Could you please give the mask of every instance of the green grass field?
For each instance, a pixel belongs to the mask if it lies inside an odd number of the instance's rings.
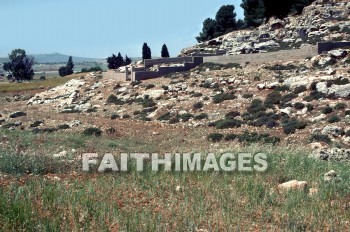
[[[131,138],[88,137],[75,133],[35,134],[28,132],[1,130],[2,148],[0,152],[0,173],[7,176],[0,183],[0,231],[182,231],[349,231],[350,207],[350,172],[348,164],[322,162],[307,157],[307,151],[292,148],[263,147],[259,145],[252,145],[233,152],[265,152],[268,156],[269,169],[264,173],[220,172],[153,172],[149,170],[139,173],[133,170],[126,173],[108,173],[102,174],[81,172],[81,161],[73,154],[69,154],[67,159],[59,161],[47,155],[60,151],[62,147],[66,150],[77,149],[77,153],[86,152],[130,152],[134,151],[157,152],[157,144]],[[309,196],[307,191],[293,191],[286,193],[278,193],[276,186],[280,183],[295,179],[308,181],[310,187],[319,189],[317,194]],[[325,183],[322,175],[332,169],[336,170],[343,181],[339,183]],[[10,183],[5,182],[10,179]]]

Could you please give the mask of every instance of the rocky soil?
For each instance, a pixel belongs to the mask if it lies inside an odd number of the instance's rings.
[[[90,127],[97,127],[107,134],[114,130],[120,131],[120,136],[129,133],[139,133],[143,136],[157,136],[162,131],[176,131],[180,134],[185,131],[198,131],[197,143],[221,143],[241,145],[252,143],[265,143],[277,146],[294,145],[307,145],[319,152],[314,155],[323,160],[349,160],[349,152],[343,149],[350,148],[350,106],[347,100],[350,95],[350,50],[334,50],[326,54],[313,57],[309,59],[284,63],[275,62],[258,66],[249,65],[242,67],[233,64],[225,65],[205,64],[189,72],[172,74],[165,77],[136,83],[122,82],[92,73],[70,81],[63,85],[36,94],[29,99],[14,98],[10,101],[4,101],[0,121],[3,128],[14,130],[28,130],[38,133],[53,133],[59,130],[80,132]],[[342,152],[329,150],[333,147],[343,148]]]

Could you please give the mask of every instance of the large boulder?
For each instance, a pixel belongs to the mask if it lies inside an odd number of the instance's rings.
[[[346,57],[348,53],[346,50],[339,49],[337,50],[333,50],[328,52],[329,55],[333,58],[339,59],[342,58]]]
[[[350,96],[350,84],[346,84],[348,85],[333,85],[329,88],[328,95],[329,95],[337,97],[341,97],[345,98],[349,96]]]

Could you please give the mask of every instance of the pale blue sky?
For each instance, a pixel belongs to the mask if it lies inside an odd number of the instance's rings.
[[[152,51],[152,56],[160,56],[161,45],[166,42],[171,56],[176,56],[182,48],[191,46],[196,43],[195,37],[200,32],[203,20],[209,17],[214,18],[217,11],[221,5],[234,4],[239,18],[243,18],[243,12],[239,5],[242,0],[178,0],[174,1],[162,0],[129,0],[124,1],[114,0],[0,0],[0,19],[1,23],[0,50],[0,57],[5,57],[13,48],[23,48],[30,54],[36,54],[57,52],[69,55],[99,58],[104,58],[113,53],[120,52],[132,57],[140,57],[143,42],[147,42]]]

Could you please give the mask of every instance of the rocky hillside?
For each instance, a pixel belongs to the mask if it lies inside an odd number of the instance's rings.
[[[303,13],[298,16],[292,16],[282,19],[271,18],[267,23],[262,25],[258,28],[251,30],[236,31],[219,37],[213,40],[188,48],[182,50],[181,56],[200,54],[240,54],[264,52],[282,49],[289,49],[298,48],[310,44],[315,44],[320,41],[335,41],[350,40],[350,2],[346,0],[317,0],[309,6],[304,8]]]
[[[223,65],[205,64],[189,72],[173,74],[161,78],[134,83],[124,82],[92,73],[70,81],[63,85],[33,95],[30,99],[21,97],[7,98],[7,102],[3,102],[3,109],[1,113],[1,127],[13,130],[30,130],[36,133],[53,133],[58,130],[83,132],[87,128],[94,127],[99,128],[104,135],[118,130],[123,137],[123,133],[139,133],[143,136],[155,136],[163,131],[196,132],[196,136],[192,138],[194,147],[213,146],[220,142],[230,146],[258,143],[286,146],[290,144],[326,148],[334,146],[346,148],[350,148],[350,106],[348,102],[350,95],[350,50],[334,50],[326,54],[313,57],[309,59],[284,63],[275,62],[257,66],[251,65],[240,67],[234,64]],[[334,150],[324,151],[329,153],[317,153],[323,159],[349,160],[349,154],[346,149],[335,156],[331,155]],[[147,130],[141,130],[143,124]],[[184,134],[183,139],[190,139]],[[138,124],[138,129],[133,128]],[[122,124],[124,129],[120,129]]]

